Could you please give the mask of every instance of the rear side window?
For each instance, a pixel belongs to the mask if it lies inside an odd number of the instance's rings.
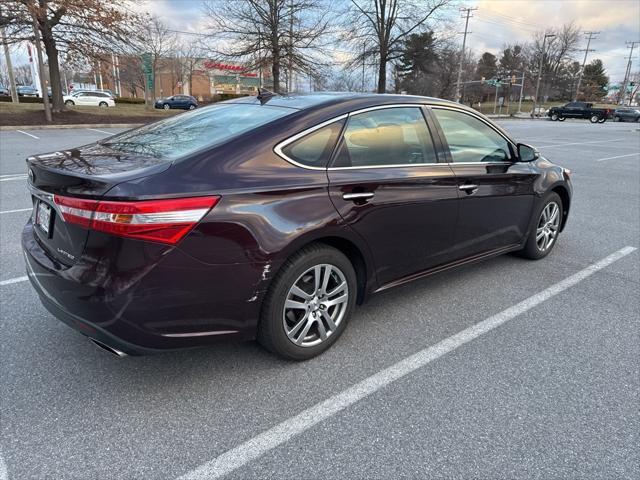
[[[334,148],[343,124],[343,119],[332,123],[316,130],[290,143],[281,149],[282,153],[291,160],[306,166],[321,168],[325,168]]]
[[[350,116],[346,127],[343,136],[333,167],[368,167],[436,163],[437,159],[431,136],[420,108],[416,107],[397,107],[370,111]]]
[[[228,103],[210,106],[172,117],[110,138],[102,144],[119,151],[151,156],[157,158],[176,159],[206,147],[214,146],[250,130],[256,128],[297,111],[292,109],[266,105]]]

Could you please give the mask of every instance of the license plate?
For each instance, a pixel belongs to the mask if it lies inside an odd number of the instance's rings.
[[[39,200],[37,207],[36,216],[36,225],[44,231],[49,236],[51,221],[51,207],[45,203]]]

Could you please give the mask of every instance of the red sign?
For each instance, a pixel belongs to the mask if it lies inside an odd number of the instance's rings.
[[[216,69],[223,70],[240,73],[244,76],[251,77],[257,77],[257,74],[253,73],[246,72],[245,66],[238,65],[226,64],[209,60],[208,60],[203,63],[205,68],[210,69]]]

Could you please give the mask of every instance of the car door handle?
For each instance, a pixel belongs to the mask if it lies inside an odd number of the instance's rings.
[[[464,191],[469,194],[473,193],[478,189],[478,185],[472,184],[466,184],[458,186],[459,190]]]
[[[366,200],[370,199],[374,197],[374,193],[372,192],[358,192],[354,193],[344,193],[343,195],[343,199],[349,201]]]

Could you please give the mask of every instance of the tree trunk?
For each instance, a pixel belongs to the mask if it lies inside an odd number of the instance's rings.
[[[386,93],[386,80],[387,68],[386,70],[387,62],[387,56],[381,52],[380,59],[378,75],[378,80],[377,93]]]
[[[273,62],[272,67],[273,85],[274,93],[279,93],[280,87],[280,58],[279,51],[275,50],[273,52]]]
[[[50,82],[50,86],[52,90],[52,113],[58,113],[64,110],[64,105],[62,91],[57,47],[50,27],[47,23],[43,24],[38,22],[48,61]],[[49,92],[43,92],[43,95],[47,95]]]

